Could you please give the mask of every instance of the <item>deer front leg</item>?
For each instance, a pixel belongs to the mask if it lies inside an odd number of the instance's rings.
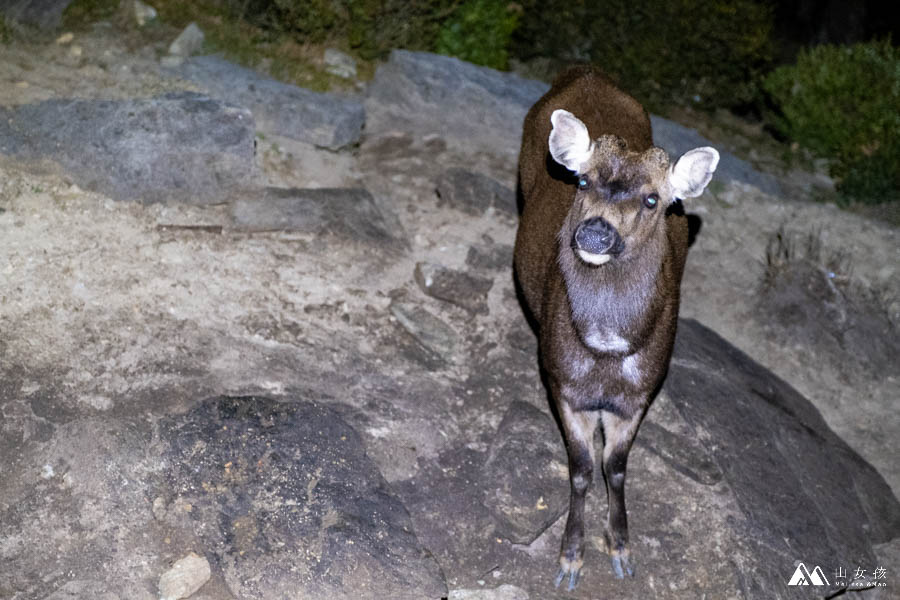
[[[569,464],[569,473],[571,489],[569,511],[564,535],[562,539],[559,561],[560,567],[554,582],[557,588],[565,577],[569,577],[568,590],[572,591],[578,583],[583,563],[584,547],[584,507],[586,494],[592,483],[594,464],[594,452],[593,437],[600,415],[595,411],[577,412],[572,410],[566,402],[562,400],[559,404],[566,442]]]
[[[604,436],[603,469],[606,482],[608,498],[608,514],[605,537],[614,572],[618,578],[624,578],[625,573],[634,577],[634,569],[628,546],[628,530],[624,491],[627,458],[639,426],[643,416],[643,411],[637,411],[632,417],[624,418],[609,411],[602,411],[602,420]]]

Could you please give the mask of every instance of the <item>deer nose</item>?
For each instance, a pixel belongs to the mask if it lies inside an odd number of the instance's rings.
[[[600,217],[593,217],[580,223],[573,237],[573,245],[576,249],[596,255],[607,254],[620,254],[624,248],[624,244],[616,229],[604,219]]]

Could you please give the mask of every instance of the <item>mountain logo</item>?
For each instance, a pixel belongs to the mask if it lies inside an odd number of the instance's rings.
[[[830,585],[825,577],[823,572],[818,565],[810,572],[802,562],[800,562],[790,579],[788,583],[789,586],[802,585],[826,586]]]

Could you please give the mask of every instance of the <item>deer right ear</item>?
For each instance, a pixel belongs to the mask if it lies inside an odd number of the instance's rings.
[[[549,147],[551,155],[556,162],[577,174],[582,173],[581,168],[587,163],[594,151],[594,144],[590,138],[587,128],[583,122],[566,110],[558,109],[553,112],[551,116],[552,130],[549,137]]]

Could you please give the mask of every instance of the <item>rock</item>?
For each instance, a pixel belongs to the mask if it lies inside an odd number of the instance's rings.
[[[491,207],[513,217],[517,213],[516,196],[514,191],[499,183],[491,177],[459,168],[451,168],[444,172],[437,182],[436,191],[439,197],[439,206],[446,205],[476,217],[483,214]]]
[[[500,524],[496,534],[518,544],[529,544],[562,515],[568,508],[569,491],[567,466],[568,461],[560,432],[552,418],[525,402],[515,401],[510,404],[494,436],[483,471],[482,488],[485,494],[485,503]]]
[[[135,19],[139,27],[142,27],[151,21],[157,19],[157,12],[155,8],[139,0],[133,0],[133,10]],[[203,40],[201,31],[201,45]]]
[[[73,0],[44,0],[37,2],[30,0],[0,0],[0,12],[5,18],[26,25],[34,26],[44,30],[51,30],[56,29],[61,25],[63,12]]]
[[[252,117],[248,111],[195,93],[181,92],[152,98],[128,100],[52,100],[0,110],[0,152],[22,160],[55,160],[80,188],[107,194],[114,199],[149,202],[178,201],[194,204],[219,203],[247,188],[255,179],[254,146],[255,130]]]
[[[185,57],[191,56],[197,53],[202,49],[204,41],[204,35],[202,31],[195,22],[191,22],[171,44],[168,50],[170,55]]]
[[[743,515],[728,524],[736,538],[742,539],[741,572],[754,574],[746,583],[749,597],[794,598],[783,587],[797,561],[821,566],[830,575],[839,565],[872,565],[876,560],[872,546],[900,536],[900,506],[883,478],[828,427],[814,406],[797,392],[714,333],[693,320],[680,320],[674,361],[664,386],[672,403],[709,451],[708,455]]]
[[[493,284],[493,280],[488,278],[475,276],[439,265],[429,263],[419,262],[415,266],[414,277],[418,285],[426,295],[449,302],[462,308],[473,314],[488,314],[487,295]]]
[[[662,117],[650,115],[653,134],[654,144],[665,149],[673,160],[690,149],[702,146],[718,146],[706,139],[694,130]],[[778,195],[782,192],[781,185],[774,176],[757,171],[751,164],[718,147],[720,160],[715,173],[715,178],[721,181],[726,180],[742,182],[753,186],[768,194]]]
[[[215,56],[205,56],[188,59],[173,72],[206,89],[212,95],[246,107],[252,111],[258,128],[263,132],[286,137],[336,151],[359,141],[366,118],[362,103],[354,99],[331,94],[319,93],[273,80],[251,70],[240,67]]]
[[[347,54],[333,48],[327,48],[324,52],[323,60],[326,66],[326,71],[334,75],[347,79],[352,79],[356,77],[357,73],[357,67],[355,59]]]
[[[506,245],[492,245],[488,247],[471,246],[468,251],[466,259],[466,264],[474,269],[485,270],[494,270],[511,269],[512,265],[513,250],[512,246]]]
[[[238,229],[250,231],[284,230],[311,233],[322,236],[336,236],[345,241],[368,244],[389,249],[403,246],[388,228],[384,217],[371,194],[363,188],[324,188],[310,189],[276,188],[268,187],[250,197],[242,197],[232,204],[232,214],[235,225]]]
[[[505,584],[495,588],[473,589],[461,589],[451,590],[449,594],[449,600],[529,600],[529,596],[526,591],[516,586],[509,584]]]
[[[390,310],[401,326],[425,348],[448,362],[453,362],[456,357],[457,350],[460,345],[460,340],[454,330],[441,320],[422,307],[416,304],[395,301],[391,303]]]
[[[393,50],[387,63],[379,66],[366,98],[367,132],[375,134],[397,130],[410,131],[422,136],[436,133],[458,145],[511,156],[517,155],[520,147],[522,125],[526,112],[549,88],[547,84],[464,62],[458,59],[429,53]]]
[[[437,564],[419,544],[406,511],[371,461],[359,436],[335,410],[296,397],[285,402],[253,397],[219,397],[202,402],[185,415],[167,419],[161,425],[162,437],[172,445],[167,453],[166,490],[189,501],[195,534],[219,559],[226,584],[235,597],[256,599],[290,597],[350,599],[362,598],[435,599],[446,596],[446,587]]]
[[[61,45],[66,45],[70,43],[74,40],[74,34],[71,32],[67,32],[59,36],[56,40],[56,44]]]
[[[211,577],[211,570],[207,559],[192,552],[183,558],[175,562],[172,567],[160,577],[158,588],[161,600],[179,600],[189,597],[200,589]]]

